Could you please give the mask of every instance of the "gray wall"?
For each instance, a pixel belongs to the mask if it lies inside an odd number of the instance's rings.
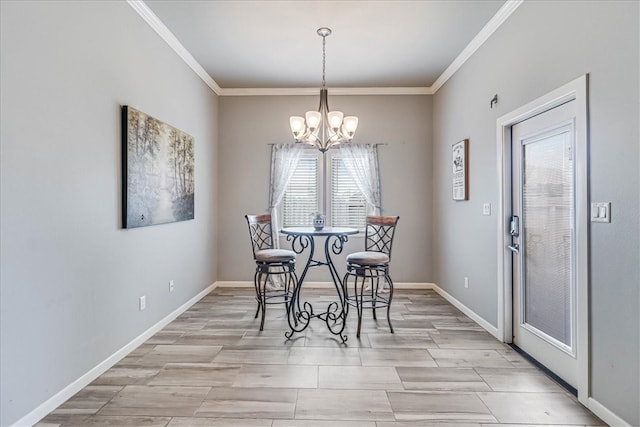
[[[269,143],[290,142],[287,117],[317,107],[317,97],[238,97],[219,100],[140,18],[124,2],[1,2],[1,28],[1,205],[0,298],[1,352],[0,425],[13,423],[92,368],[217,279],[222,280],[251,280],[253,267],[244,214],[263,211],[267,205]],[[496,324],[496,216],[482,217],[482,202],[497,203],[495,122],[500,116],[585,73],[590,73],[591,200],[613,202],[613,223],[591,227],[592,396],[633,425],[639,425],[639,368],[638,131],[638,2],[526,2],[433,98],[425,96],[331,96],[331,107],[361,116],[356,142],[389,144],[379,148],[385,213],[401,215],[392,273],[398,282],[435,282],[491,323]],[[121,230],[120,127],[119,106],[127,103],[193,135],[196,140],[196,220],[132,230]],[[452,143],[467,137],[471,138],[470,201],[453,203],[450,194],[449,150]],[[137,299],[147,294],[148,310],[138,313]],[[487,106],[494,93],[500,94],[500,104],[492,110]],[[362,240],[354,237],[345,251],[361,248]],[[169,295],[167,281],[176,280],[176,291]],[[464,290],[462,277],[470,276],[470,289]],[[311,280],[328,280],[327,274],[317,273]]]
[[[359,124],[354,143],[387,143],[379,148],[379,154],[384,215],[401,215],[393,250],[392,276],[396,282],[431,282],[431,167],[431,96],[330,96],[330,108],[359,115]],[[288,121],[289,116],[302,114],[306,111],[317,108],[318,96],[272,96],[268,97],[221,97],[220,105],[220,218],[219,263],[219,280],[243,281],[252,280],[254,269],[247,226],[243,216],[247,213],[258,213],[267,210],[270,155],[269,143],[292,142]],[[362,237],[351,237],[342,255],[362,249],[364,243]],[[327,269],[316,269],[308,278],[315,281],[330,281]],[[336,258],[339,271],[344,272],[344,257]]]
[[[436,283],[494,325],[497,320],[497,265],[495,216],[485,217],[481,215],[483,202],[498,203],[496,135],[496,118],[584,74],[589,73],[590,143],[590,177],[591,201],[612,201],[612,224],[592,224],[590,231],[590,248],[591,346],[592,396],[632,425],[640,425],[639,318],[639,168],[639,2],[555,2],[525,2],[488,41],[434,97],[434,220],[437,225],[434,235],[434,273]],[[451,143],[470,137],[470,201],[454,203],[451,199],[449,160]],[[496,109],[489,109],[489,101],[496,92],[501,97]],[[470,289],[464,289],[462,277],[470,276]]]
[[[1,10],[1,311],[1,425],[7,425],[23,417],[216,280],[216,229],[217,97],[125,2],[1,2]],[[121,230],[120,111],[120,104],[132,105],[196,137],[196,220],[129,230]],[[138,312],[138,296],[147,295],[147,311]],[[168,280],[175,279],[176,289],[169,295]]]

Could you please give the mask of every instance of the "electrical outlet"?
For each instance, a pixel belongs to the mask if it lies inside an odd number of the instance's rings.
[[[146,306],[146,296],[141,296],[139,299],[139,310],[141,311],[145,310]]]
[[[171,280],[169,282],[169,291],[172,292],[174,291],[174,282],[175,281]]]
[[[483,215],[486,216],[490,216],[491,214],[491,203],[484,203],[483,206]]]
[[[468,289],[469,287],[469,281],[468,277],[465,277],[464,280],[464,287]]]

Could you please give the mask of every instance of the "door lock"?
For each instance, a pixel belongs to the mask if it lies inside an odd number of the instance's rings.
[[[514,238],[519,237],[519,216],[512,215],[510,219],[509,234]],[[507,246],[508,249],[517,254],[519,253],[519,243],[513,243]]]
[[[510,235],[513,237],[518,237],[519,235],[519,217],[514,215],[512,215],[510,221]]]

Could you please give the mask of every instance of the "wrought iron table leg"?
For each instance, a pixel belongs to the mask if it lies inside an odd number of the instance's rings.
[[[347,341],[347,336],[343,334],[346,324],[346,311],[345,309],[346,301],[342,291],[342,286],[339,275],[332,259],[331,253],[337,255],[341,253],[345,242],[348,240],[346,235],[328,236],[325,242],[325,254],[326,262],[329,268],[334,286],[339,299],[339,303],[331,303],[327,308],[325,321],[330,332],[340,337],[343,343]],[[331,241],[333,236],[333,243]]]
[[[389,286],[389,297],[387,309],[387,318],[390,329],[390,331],[393,335],[394,331],[391,321],[390,314],[390,312],[391,304],[394,290],[393,283],[388,273],[384,276],[387,281]]]
[[[348,339],[343,333],[346,323],[345,298],[342,291],[342,285],[336,268],[331,257],[331,252],[336,255],[342,252],[343,245],[348,239],[346,235],[327,236],[325,243],[325,262],[317,261],[313,259],[315,251],[315,242],[313,237],[306,235],[288,235],[287,240],[292,241],[292,248],[298,255],[309,247],[309,255],[301,275],[296,283],[291,304],[288,311],[288,320],[290,331],[285,333],[286,338],[291,338],[295,332],[302,332],[308,327],[311,318],[318,317],[325,321],[327,327],[331,333],[340,337],[343,343]],[[332,302],[325,311],[314,314],[312,305],[308,302],[303,302],[301,307],[300,297],[303,283],[309,268],[323,265],[327,265],[340,302]]]

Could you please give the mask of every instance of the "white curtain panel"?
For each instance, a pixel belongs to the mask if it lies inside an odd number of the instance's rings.
[[[298,143],[294,144],[275,144],[272,146],[269,194],[269,208],[272,218],[272,236],[274,248],[279,248],[279,232],[278,217],[276,209],[282,200],[290,180],[296,168],[301,154],[304,148],[303,145]]]
[[[341,144],[340,151],[343,155],[343,160],[346,167],[354,179],[358,188],[363,194],[368,204],[370,214],[377,215],[381,215],[381,200],[378,157],[377,152],[377,147],[366,144],[350,144]]]
[[[371,215],[381,215],[381,199],[379,169],[378,155],[376,146],[365,144],[342,144],[340,148],[345,166],[354,179],[358,188],[363,194],[368,204],[368,210]],[[381,287],[380,291],[384,293],[389,292],[389,285],[385,280]],[[371,287],[368,283],[365,289],[367,290]]]

